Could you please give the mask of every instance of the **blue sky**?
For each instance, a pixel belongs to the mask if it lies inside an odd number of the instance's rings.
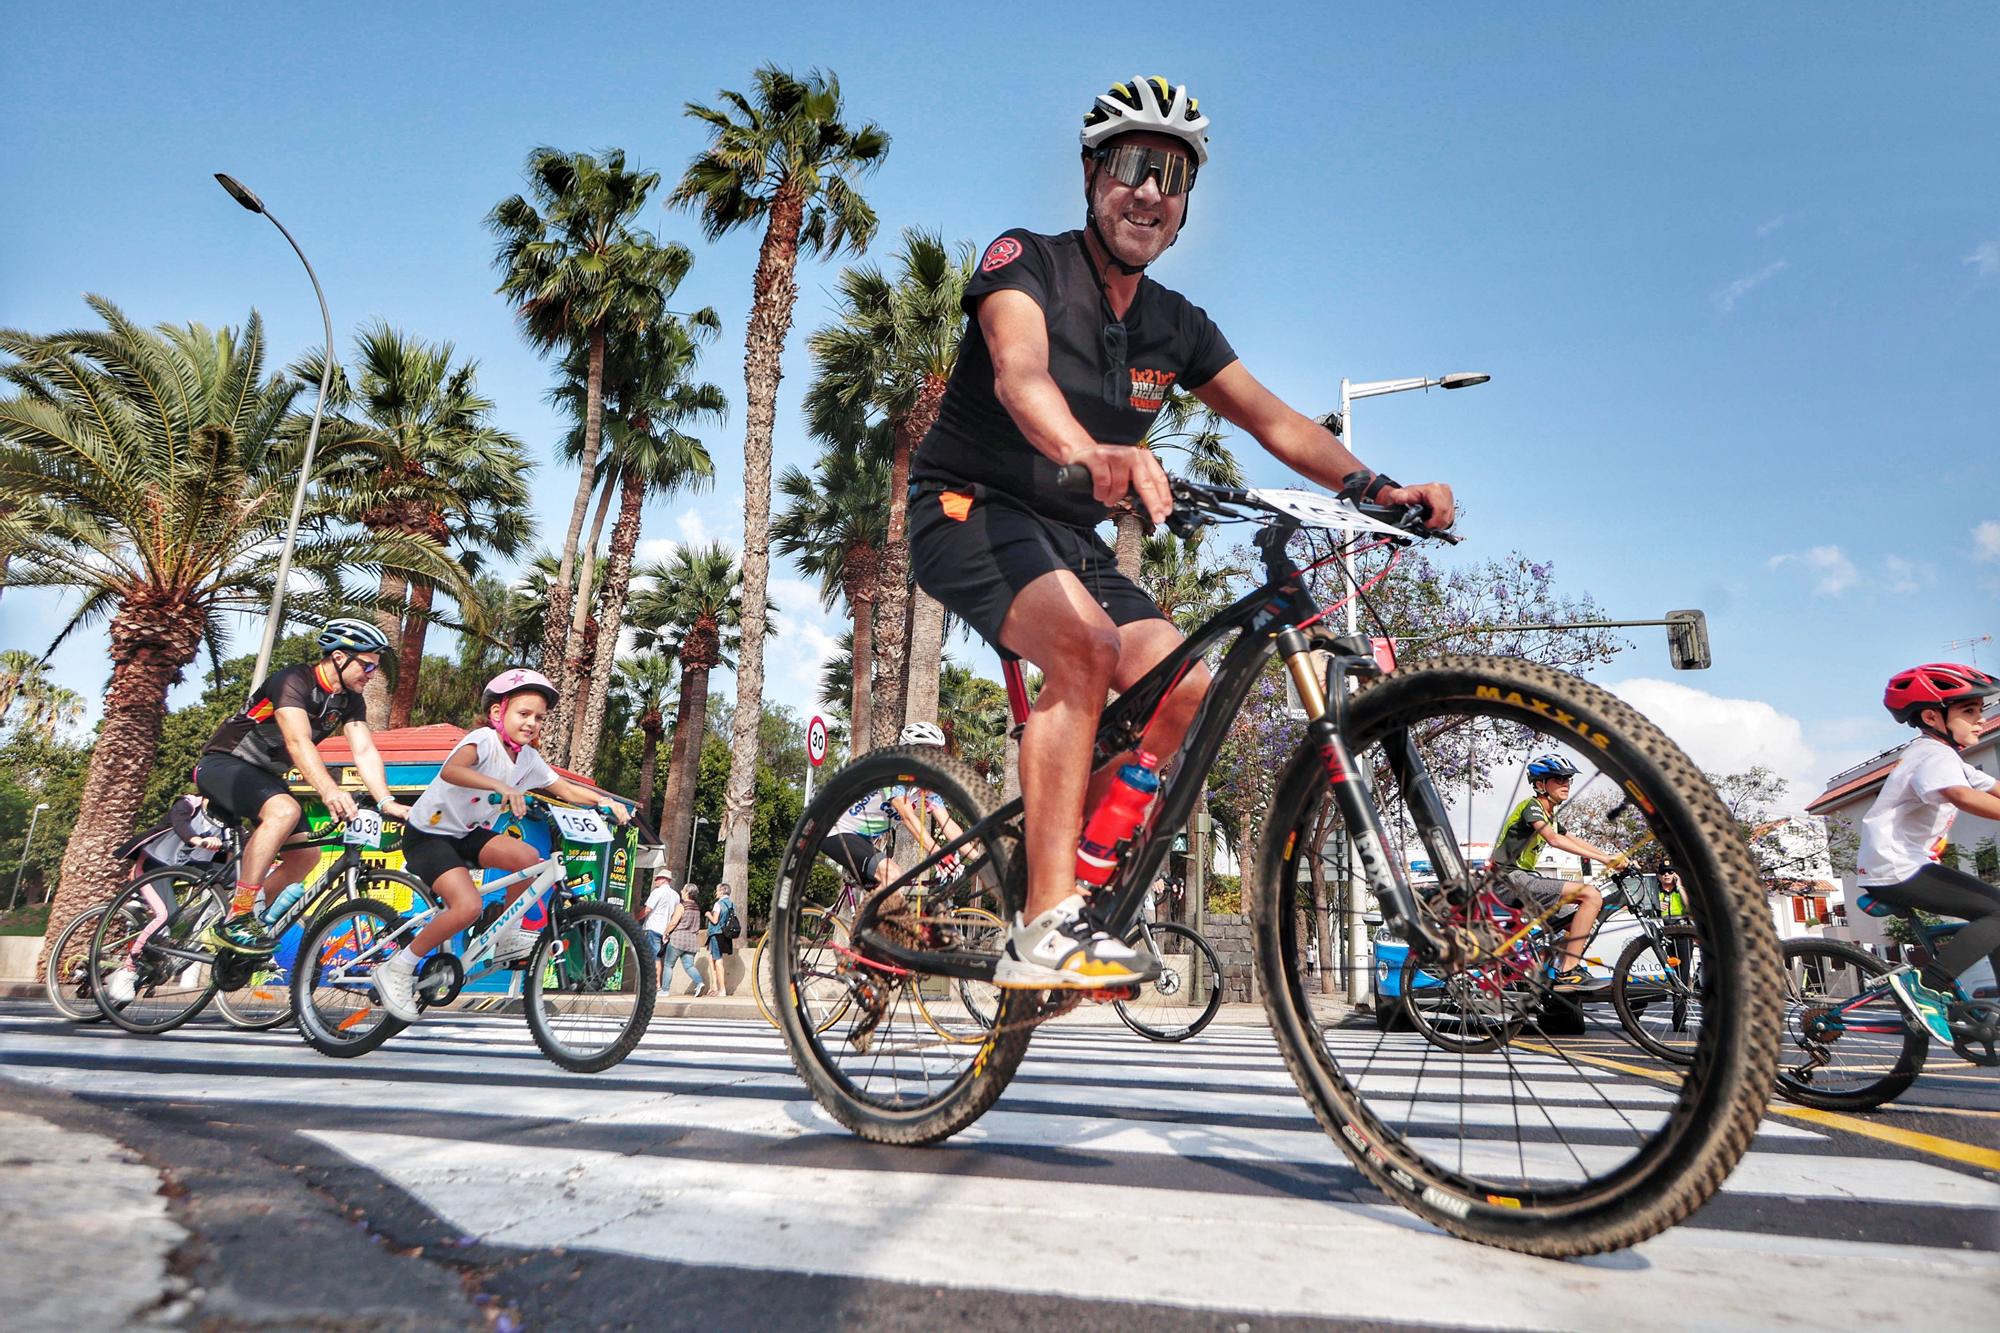
[[[1990,6],[1434,6],[1412,13],[1320,5],[1125,7],[1099,15],[1073,5],[530,6],[350,4],[324,14],[199,5],[38,10],[0,54],[8,207],[0,210],[0,325],[48,331],[84,321],[83,292],[102,292],[143,320],[235,322],[256,305],[284,362],[318,343],[318,312],[289,248],[209,179],[226,169],[258,191],[314,257],[342,337],[377,317],[475,356],[504,423],[545,458],[560,427],[542,397],[551,379],[497,298],[484,212],[519,186],[531,146],[616,147],[671,179],[705,140],[680,106],[745,83],[759,62],[837,71],[854,117],[876,119],[894,138],[886,166],[864,186],[884,224],[876,258],[911,224],[979,244],[1010,225],[1057,231],[1080,222],[1074,124],[1097,87],[1143,71],[1189,83],[1215,124],[1185,237],[1154,273],[1209,309],[1253,372],[1302,409],[1324,411],[1339,382],[1477,369],[1494,381],[1473,391],[1374,399],[1355,411],[1356,449],[1383,471],[1457,486],[1469,559],[1519,550],[1556,562],[1559,585],[1634,619],[1694,605],[1709,611],[1717,666],[1670,679],[1657,631],[1597,675],[1652,712],[1711,769],[1767,761],[1805,785],[1900,738],[1876,700],[1891,669],[1948,654],[1946,641],[2000,632],[2000,477],[1992,390],[2000,375],[2000,20]],[[726,326],[704,367],[737,404],[730,426],[708,436],[720,474],[714,491],[653,506],[649,541],[740,535],[741,350],[756,237],[705,245],[689,217],[652,208],[645,223],[698,253],[678,305],[714,304]],[[781,569],[786,635],[771,651],[772,697],[802,708],[835,619]],[[810,461],[796,406],[807,375],[802,336],[826,319],[834,269],[807,266],[780,407],[779,463]],[[11,592],[0,603],[0,645],[42,648],[62,617],[54,598]],[[101,638],[64,647],[56,674],[93,698],[105,683]],[[543,530],[559,536],[573,482],[543,471]],[[1244,440],[1254,478],[1277,484],[1283,471]]]

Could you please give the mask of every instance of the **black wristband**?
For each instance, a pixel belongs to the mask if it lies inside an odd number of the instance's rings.
[[[1401,484],[1385,474],[1376,473],[1363,469],[1349,474],[1343,478],[1342,488],[1339,493],[1340,498],[1373,503],[1384,490],[1399,489]]]

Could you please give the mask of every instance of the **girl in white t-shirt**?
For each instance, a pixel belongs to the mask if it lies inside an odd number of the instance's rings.
[[[1887,977],[1888,983],[1909,1014],[1946,1045],[1955,1042],[1948,1011],[1961,1000],[1957,979],[1986,955],[2000,972],[2000,888],[1936,863],[1959,811],[1990,820],[2000,820],[2000,797],[1994,794],[1996,779],[1966,764],[1961,753],[1982,735],[1984,701],[2000,695],[2000,681],[1970,666],[1940,663],[1916,667],[1892,676],[1883,701],[1893,716],[1925,733],[1904,751],[1863,820],[1856,881],[1873,897],[1893,907],[1917,909],[1965,919],[1966,923],[1921,971],[1906,966]]]
[[[544,858],[523,839],[496,835],[490,826],[504,812],[523,818],[527,791],[541,791],[578,806],[598,803],[601,794],[559,777],[534,748],[556,694],[553,685],[538,672],[515,667],[489,681],[482,702],[487,725],[466,735],[410,810],[402,848],[407,868],[432,887],[444,905],[407,946],[375,970],[376,989],[389,1013],[406,1023],[418,1020],[414,976],[422,957],[473,923],[482,910],[483,894],[474,870],[520,871]],[[495,961],[507,961],[527,954],[536,936],[516,922],[496,941]],[[611,807],[621,825],[630,817],[623,806]],[[525,882],[510,889],[509,903],[525,889]]]

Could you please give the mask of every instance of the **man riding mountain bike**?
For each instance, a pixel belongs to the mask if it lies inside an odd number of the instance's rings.
[[[355,770],[384,813],[400,818],[408,811],[391,797],[382,761],[364,717],[362,690],[390,645],[382,631],[364,620],[337,617],[324,625],[315,639],[323,655],[319,662],[279,670],[253,688],[242,711],[222,724],[204,747],[195,771],[196,788],[219,810],[255,826],[244,843],[229,914],[203,937],[208,946],[267,954],[276,946],[254,911],[257,894],[268,885],[270,898],[299,881],[317,864],[321,852],[314,846],[281,851],[287,839],[310,826],[284,775],[295,767],[335,820],[347,821],[360,809],[353,795],[343,790],[318,754],[317,744],[339,729],[350,743]]]
[[[1102,989],[1149,981],[1159,965],[1094,924],[1074,869],[1084,810],[1103,795],[1129,753],[1090,773],[1094,733],[1108,690],[1126,690],[1181,643],[1182,636],[1148,595],[1117,571],[1112,551],[1090,531],[1132,492],[1152,522],[1164,521],[1172,505],[1167,475],[1141,440],[1170,392],[1181,388],[1248,433],[1288,467],[1323,485],[1385,504],[1428,505],[1435,528],[1453,521],[1452,492],[1443,484],[1407,487],[1367,469],[1325,428],[1279,400],[1247,371],[1206,312],[1143,274],[1178,237],[1196,176],[1208,159],[1208,119],[1185,89],[1156,76],[1113,85],[1085,114],[1081,134],[1085,227],[1056,235],[1011,229],[987,246],[962,299],[968,322],[937,421],[917,450],[912,470],[911,549],[917,583],[999,649],[1032,662],[1045,678],[1019,745],[1028,877],[1026,911],[1013,924],[994,979],[1005,988]],[[1175,754],[1210,682],[1198,665],[1163,702],[1143,738],[1146,752]],[[1087,498],[1057,488],[1057,470],[1070,463],[1088,469],[1094,489]]]

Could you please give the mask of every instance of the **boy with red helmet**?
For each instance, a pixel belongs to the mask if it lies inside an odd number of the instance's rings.
[[[1993,794],[1997,779],[1965,763],[1961,753],[1982,734],[1984,701],[2000,696],[2000,680],[1973,667],[1934,662],[1899,672],[1888,683],[1883,703],[1895,718],[1924,733],[1907,747],[1863,820],[1856,880],[1871,896],[1893,907],[1920,909],[1967,920],[1955,937],[1919,970],[1907,966],[1890,975],[1887,982],[1913,1020],[1946,1045],[1956,1041],[1947,1013],[1957,999],[1957,979],[1986,955],[2000,972],[2000,890],[1970,875],[1936,864],[1959,810],[1990,820],[2000,820],[2000,795]]]
[[[520,871],[537,863],[543,856],[521,838],[497,836],[490,826],[503,811],[519,818],[526,814],[525,793],[537,789],[577,805],[595,804],[601,797],[591,789],[559,777],[535,749],[547,711],[557,700],[554,686],[541,672],[513,667],[488,682],[481,702],[487,726],[468,732],[409,811],[403,845],[406,867],[434,889],[444,905],[405,947],[376,968],[374,980],[384,1007],[405,1024],[419,1019],[414,978],[422,957],[477,920],[484,898],[474,870]],[[516,922],[497,941],[494,956],[497,962],[527,954],[536,936]],[[620,824],[630,817],[623,806],[612,806]],[[522,883],[510,891],[509,902],[527,887]]]

